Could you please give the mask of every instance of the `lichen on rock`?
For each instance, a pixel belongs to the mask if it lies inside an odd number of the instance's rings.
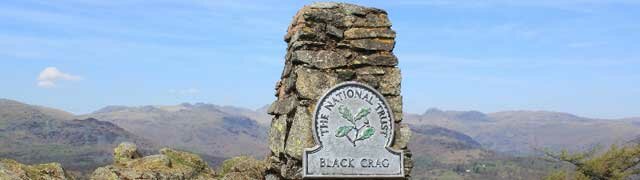
[[[0,159],[0,179],[3,180],[67,180],[71,180],[75,179],[71,176],[63,169],[59,163],[51,163],[35,165],[25,165],[18,162],[14,160],[6,159]]]
[[[226,180],[235,180],[258,179],[262,179],[265,177],[265,173],[268,165],[265,161],[257,160],[251,157],[245,156],[238,156],[240,157],[235,157],[224,161],[219,170],[220,174],[219,173],[219,178]]]
[[[121,143],[114,151],[114,164],[99,168],[94,171],[91,177],[92,180],[108,180],[131,179],[157,179],[161,180],[180,179],[193,179],[198,180],[213,179],[217,178],[215,172],[197,155],[192,153],[174,150],[165,148],[161,150],[159,154],[141,157],[135,144],[127,143]]]
[[[126,162],[136,159],[141,157],[140,153],[137,151],[137,147],[134,143],[125,142],[120,144],[114,150],[114,163],[117,164],[126,164]]]

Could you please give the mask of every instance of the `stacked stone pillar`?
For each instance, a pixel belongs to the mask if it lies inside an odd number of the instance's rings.
[[[269,137],[269,147],[271,151],[268,161],[271,166],[268,172],[268,178],[301,179],[302,156],[304,148],[309,148],[315,145],[313,134],[313,115],[317,101],[326,90],[339,83],[349,81],[355,81],[367,84],[376,89],[386,98],[394,115],[396,131],[395,138],[392,148],[405,151],[405,171],[408,176],[412,167],[411,154],[406,146],[411,134],[409,128],[401,122],[403,118],[401,88],[401,76],[397,58],[393,53],[396,34],[391,28],[391,24],[384,10],[343,3],[315,3],[304,7],[295,15],[284,39],[288,44],[285,65],[281,76],[281,80],[277,82],[275,95],[277,99],[269,109],[269,114],[273,115]]]

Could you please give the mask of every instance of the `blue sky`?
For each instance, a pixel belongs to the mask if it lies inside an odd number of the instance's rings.
[[[64,0],[58,1],[4,0],[0,4],[0,97],[57,108],[77,113],[87,113],[107,105],[177,104],[183,102],[201,102],[257,108],[272,102],[275,84],[283,66],[286,45],[282,39],[295,11],[312,1],[164,1],[121,0],[107,1]],[[400,60],[405,108],[407,112],[420,113],[431,107],[456,110],[479,110],[485,112],[508,110],[546,110],[568,112],[590,117],[613,118],[640,116],[640,18],[640,1],[599,1],[593,0],[543,1],[415,1],[362,1],[356,3],[386,9],[398,35],[395,52]]]

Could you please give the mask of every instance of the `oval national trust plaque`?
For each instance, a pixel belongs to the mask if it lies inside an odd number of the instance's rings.
[[[346,82],[329,89],[318,101],[314,114],[314,135],[317,146],[305,150],[303,156],[303,174],[304,178],[323,177],[349,177],[379,178],[404,177],[403,158],[402,152],[390,148],[394,138],[394,120],[387,102],[382,95],[373,88],[359,82]]]

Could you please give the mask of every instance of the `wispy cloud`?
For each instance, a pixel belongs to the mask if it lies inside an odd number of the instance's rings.
[[[82,77],[63,72],[59,70],[55,67],[48,67],[41,71],[37,79],[38,80],[37,85],[37,86],[45,88],[51,88],[56,86],[56,82],[61,80],[74,81],[80,80],[83,78]]]

